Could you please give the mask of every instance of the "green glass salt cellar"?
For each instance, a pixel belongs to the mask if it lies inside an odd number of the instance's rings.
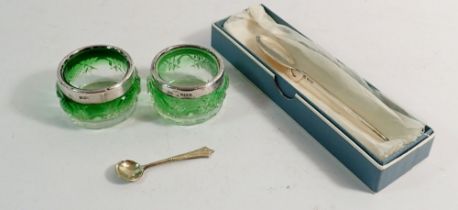
[[[158,53],[154,59],[151,68],[151,73],[147,84],[149,92],[154,102],[154,106],[157,112],[163,117],[181,125],[190,125],[200,123],[209,119],[218,113],[223,103],[229,83],[228,78],[225,74],[222,59],[212,50],[196,45],[177,45],[165,49]]]
[[[58,81],[56,87],[61,107],[65,111],[75,124],[88,128],[102,128],[112,126],[128,118],[134,111],[140,89],[140,79],[129,55],[123,50],[117,47],[106,45],[95,45],[77,49],[65,57],[62,61],[59,66],[57,77]]]

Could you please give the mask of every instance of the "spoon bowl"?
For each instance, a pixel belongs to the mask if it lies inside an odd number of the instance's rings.
[[[116,172],[119,177],[126,181],[132,182],[137,180],[141,177],[142,177],[144,170],[143,166],[136,162],[132,160],[125,160],[118,162],[115,167]]]
[[[279,42],[268,36],[260,35],[256,35],[256,41],[261,50],[267,55],[279,64],[289,69],[287,73],[292,80],[296,82],[300,80],[304,77],[304,74],[294,67],[296,63],[293,56],[289,53],[287,49],[282,46]]]
[[[272,58],[280,64],[288,68],[293,68],[293,67],[296,63],[293,56],[289,53],[287,49],[280,44],[279,42],[272,38],[268,36],[262,35],[257,35],[256,37],[256,41],[261,50]]]

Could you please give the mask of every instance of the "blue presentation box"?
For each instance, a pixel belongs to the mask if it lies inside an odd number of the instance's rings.
[[[212,37],[211,43],[213,47],[233,65],[275,102],[279,106],[286,112],[321,144],[373,191],[376,192],[384,188],[428,156],[435,135],[431,128],[426,127],[424,134],[401,150],[385,160],[381,161],[376,159],[355,141],[352,136],[322,111],[305,96],[298,91],[284,79],[278,75],[245,47],[224,30],[223,25],[227,18],[217,22],[212,25]],[[297,31],[286,22],[266,7],[264,5],[265,10],[276,22],[290,27]]]

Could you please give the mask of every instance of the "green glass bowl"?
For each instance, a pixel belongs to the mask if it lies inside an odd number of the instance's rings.
[[[137,97],[140,91],[140,80],[130,57],[126,52],[119,48],[113,46],[103,45],[83,47],[71,53],[64,58],[59,67],[56,90],[62,108],[72,120],[77,125],[88,128],[103,128],[112,126],[125,120],[131,115],[135,108]]]
[[[154,58],[151,70],[151,75],[148,79],[147,85],[150,94],[153,99],[155,109],[161,116],[178,124],[183,125],[190,125],[200,123],[209,119],[218,113],[223,103],[229,83],[228,78],[225,74],[223,64],[221,58],[213,51],[209,49],[195,45],[178,45],[167,48],[162,51]]]

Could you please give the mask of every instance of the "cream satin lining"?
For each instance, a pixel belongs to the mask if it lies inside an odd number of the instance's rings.
[[[224,29],[236,39],[249,49],[271,67],[277,73],[287,80],[298,90],[340,125],[368,150],[380,160],[385,159],[422,134],[425,125],[411,116],[375,91],[370,88],[364,80],[359,77],[338,60],[329,55],[312,41],[286,26],[278,24],[267,14],[262,6],[258,5],[230,17],[224,24]],[[291,76],[291,71],[263,51],[256,40],[256,36],[268,37],[277,42],[287,51],[294,63],[293,67],[309,76],[313,82],[304,78],[298,81]],[[374,132],[373,127],[380,133]],[[387,139],[381,138],[381,134]]]

